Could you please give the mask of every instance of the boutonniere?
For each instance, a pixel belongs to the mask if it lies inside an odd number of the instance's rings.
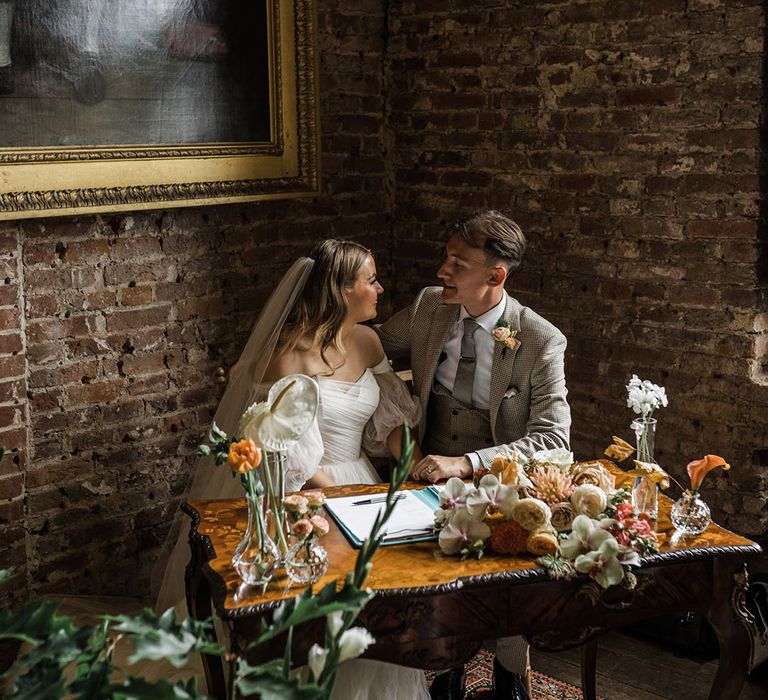
[[[492,336],[495,342],[502,346],[501,357],[503,359],[508,348],[509,349],[514,349],[520,342],[516,337],[519,331],[517,330],[511,330],[507,321],[501,318],[492,332]]]

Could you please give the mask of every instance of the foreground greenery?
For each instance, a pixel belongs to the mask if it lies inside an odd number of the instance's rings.
[[[252,648],[286,632],[287,642],[283,657],[258,666],[251,666],[240,656],[230,653],[214,642],[212,621],[176,620],[173,608],[158,616],[148,608],[137,616],[102,616],[97,624],[77,626],[72,618],[58,614],[58,604],[45,600],[29,602],[14,612],[9,609],[0,610],[0,640],[17,640],[24,643],[23,653],[0,679],[10,685],[5,696],[10,700],[52,700],[66,696],[79,700],[201,700],[208,697],[198,691],[195,679],[174,683],[162,678],[152,681],[129,675],[117,680],[112,658],[116,643],[131,643],[133,651],[127,662],[167,660],[176,668],[184,668],[194,652],[228,657],[233,671],[229,688],[230,697],[235,697],[235,688],[242,695],[255,695],[267,700],[322,700],[330,697],[339,665],[362,652],[370,639],[366,631],[352,626],[360,612],[374,594],[363,587],[371,568],[371,561],[383,538],[383,528],[395,507],[394,495],[408,477],[413,449],[408,429],[404,426],[400,458],[389,485],[386,504],[359,553],[354,571],[349,573],[344,582],[331,582],[314,595],[310,587],[294,598],[284,601],[275,611],[270,622],[263,620],[260,637],[248,646]],[[326,617],[325,636],[311,648],[308,674],[294,674],[291,652],[294,629],[303,623]],[[12,572],[0,569],[0,583],[12,576]]]

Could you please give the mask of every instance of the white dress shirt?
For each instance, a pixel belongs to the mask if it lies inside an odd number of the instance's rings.
[[[436,380],[452,393],[461,352],[461,345],[465,318],[473,318],[479,326],[474,333],[476,364],[472,393],[472,404],[474,408],[488,410],[490,403],[490,383],[495,344],[491,334],[505,310],[506,302],[505,294],[498,304],[478,317],[472,317],[462,305],[459,317],[450,332],[443,349],[446,359],[438,365],[435,375]],[[479,458],[474,452],[467,455],[475,469],[480,463]]]

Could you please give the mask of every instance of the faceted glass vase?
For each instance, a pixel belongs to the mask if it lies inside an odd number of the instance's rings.
[[[246,493],[246,499],[248,510],[248,517],[245,535],[236,548],[232,560],[233,566],[242,580],[249,585],[263,585],[269,582],[273,576],[279,564],[279,554],[278,549],[273,540],[268,536],[263,510],[263,496],[256,496]]]
[[[677,531],[683,536],[695,536],[700,534],[707,528],[711,521],[710,509],[697,493],[685,491],[680,499],[673,504],[671,510],[671,520]]]
[[[658,488],[651,480],[645,477],[636,477],[632,492],[632,504],[639,514],[645,513],[654,523],[658,520]],[[635,432],[637,461],[654,462],[653,453],[654,449],[655,433],[657,421],[651,418],[638,418],[631,423],[631,428]]]
[[[305,585],[316,582],[326,573],[329,563],[327,551],[318,541],[305,539],[292,542],[285,563],[285,570],[287,575],[293,582]]]

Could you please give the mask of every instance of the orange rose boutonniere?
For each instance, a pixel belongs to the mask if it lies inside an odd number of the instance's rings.
[[[519,331],[510,329],[507,321],[502,319],[498,321],[496,326],[493,330],[491,334],[495,342],[501,345],[502,347],[501,357],[504,358],[507,349],[514,349],[520,342],[516,337]]]

